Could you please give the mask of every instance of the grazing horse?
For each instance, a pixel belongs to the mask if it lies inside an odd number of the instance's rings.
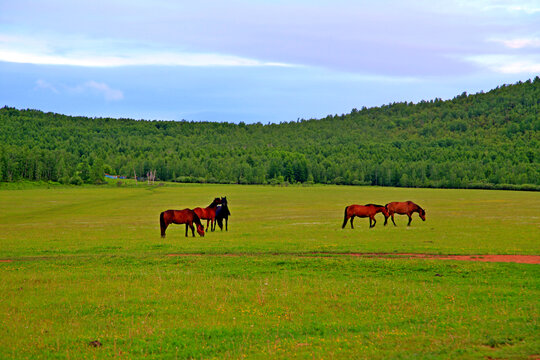
[[[390,216],[395,227],[396,225],[394,218],[394,214],[408,215],[409,220],[407,226],[410,226],[412,219],[412,214],[417,211],[419,215],[422,220],[425,221],[425,210],[420,207],[420,206],[416,204],[411,201],[407,201],[405,202],[391,202],[385,205],[389,214],[385,216],[385,221],[384,225],[386,226],[388,217]]]
[[[374,227],[376,223],[375,216],[377,213],[382,212],[386,218],[388,216],[388,212],[385,206],[372,204],[368,204],[364,205],[350,205],[345,208],[344,221],[342,227],[344,229],[350,217],[351,228],[353,228],[353,220],[355,216],[363,218],[365,217],[369,217],[370,228]]]
[[[200,219],[202,220],[206,219],[207,220],[207,224],[206,231],[208,231],[209,225],[211,222],[211,231],[215,231],[215,222],[216,210],[218,205],[222,203],[220,198],[215,198],[211,204],[207,207],[206,208],[202,208],[198,207],[193,209]]]
[[[194,228],[193,223],[195,223],[197,227],[197,231],[200,236],[204,238],[204,227],[201,223],[200,219],[194,211],[190,209],[185,209],[183,210],[169,210],[165,211],[160,214],[160,219],[161,237],[165,239],[165,233],[167,226],[173,223],[176,224],[186,224],[185,236],[188,237],[188,226],[191,228],[192,234],[194,238]]]
[[[226,197],[222,197],[221,200],[221,205],[217,207],[216,214],[216,220],[221,230],[223,229],[223,221],[225,218],[225,223],[226,231],[228,231],[228,218],[231,214],[229,210]]]

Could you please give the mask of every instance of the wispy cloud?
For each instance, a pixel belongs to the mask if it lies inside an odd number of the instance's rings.
[[[112,88],[106,83],[93,80],[90,80],[74,86],[70,86],[63,84],[54,84],[42,79],[38,79],[35,83],[34,90],[44,90],[49,91],[55,94],[60,94],[64,95],[68,94],[81,96],[90,95],[101,97],[107,101],[119,101],[124,99],[124,93],[120,90]]]
[[[50,83],[44,80],[40,79],[39,78],[36,82],[36,89],[44,89],[52,91],[54,93],[59,93],[55,86],[54,86]]]
[[[505,39],[493,39],[492,41],[501,43],[508,48],[514,49],[531,48],[540,48],[540,38],[527,38],[521,37],[523,38]]]
[[[532,15],[540,13],[540,6],[537,0],[458,0],[456,3],[463,7],[475,8],[481,11],[495,11],[500,12],[502,11],[510,13],[522,13]]]
[[[114,89],[110,87],[105,83],[101,82],[97,82],[92,80],[93,81],[88,81],[70,90],[76,93],[84,93],[88,92],[97,94],[104,97],[105,100],[110,101],[118,101],[124,99],[124,93],[120,90]]]
[[[536,56],[522,57],[524,56],[501,55],[482,55],[478,56],[471,56],[466,59],[494,72],[504,74],[523,74],[540,73],[540,57]]]
[[[19,63],[50,65],[61,65],[91,67],[142,66],[248,66],[272,66],[289,67],[294,65],[284,63],[263,61],[231,55],[214,53],[201,53],[169,50],[165,50],[147,45],[113,42],[106,39],[72,39],[63,37],[60,44],[48,38],[37,39],[20,36],[0,35],[0,61]]]

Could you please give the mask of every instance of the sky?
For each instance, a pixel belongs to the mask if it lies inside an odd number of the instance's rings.
[[[0,106],[36,109],[70,115],[160,120],[280,123],[349,112],[354,108],[371,107],[397,102],[416,102],[437,98],[450,99],[464,91],[471,94],[540,76],[540,0],[457,0],[435,1],[380,0],[376,1],[350,0],[231,0],[227,1],[119,0],[0,0]]]

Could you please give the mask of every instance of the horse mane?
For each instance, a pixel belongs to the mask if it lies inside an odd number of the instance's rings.
[[[420,213],[421,213],[425,214],[425,210],[417,204],[411,201],[406,201],[409,203],[410,203],[415,206],[415,209]]]
[[[193,222],[197,224],[198,225],[199,225],[203,226],[199,217],[192,209],[193,221]]]
[[[218,205],[220,203],[217,201],[222,201],[218,198],[215,198],[212,202],[208,207],[214,207]]]
[[[369,206],[382,207],[386,207],[383,205],[374,204],[370,203],[371,204],[367,204],[363,206]]]

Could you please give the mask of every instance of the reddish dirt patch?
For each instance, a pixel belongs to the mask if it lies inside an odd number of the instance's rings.
[[[9,263],[13,261],[9,259],[0,259],[0,263]]]
[[[305,257],[330,256],[350,256],[359,257],[382,258],[415,259],[413,258],[428,259],[449,260],[468,261],[491,262],[507,262],[531,264],[540,264],[540,255],[441,255],[433,254],[411,253],[336,253],[320,252],[318,253],[301,253],[297,254],[289,253],[283,253],[267,254],[259,253],[247,254],[243,253],[229,254],[215,254],[193,253],[188,253],[168,254],[165,256],[177,257],[195,257],[212,256],[233,257],[250,256],[273,255],[287,255]]]
[[[404,253],[374,253],[370,254],[364,253],[350,254],[352,256],[374,257],[395,258],[421,258],[445,260],[473,261],[488,262],[508,262],[532,264],[540,264],[540,255],[446,255],[426,254]]]
[[[221,254],[217,254],[197,253],[175,253],[171,254],[166,254],[166,256],[173,257],[219,257],[231,257],[250,256],[247,254],[239,253],[233,254],[229,253]],[[257,254],[253,254],[251,255],[255,255]]]

